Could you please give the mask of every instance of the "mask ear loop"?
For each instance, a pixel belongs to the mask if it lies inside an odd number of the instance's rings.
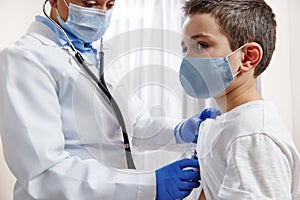
[[[67,2],[65,1],[67,0],[64,0],[65,5],[69,8],[69,6]]]
[[[228,59],[228,58],[234,54],[235,53],[244,48],[248,43],[247,43],[243,45],[237,49],[226,56],[227,61]],[[237,76],[239,73],[240,75],[240,71],[238,68],[238,70],[234,75],[233,73],[233,78]]]
[[[57,16],[57,17],[61,18],[59,13],[56,7],[55,9]]]
[[[57,8],[55,8],[55,10],[58,18],[59,17],[61,20],[61,17],[59,13]],[[67,4],[66,0],[63,0],[68,9],[69,9],[69,5]]]

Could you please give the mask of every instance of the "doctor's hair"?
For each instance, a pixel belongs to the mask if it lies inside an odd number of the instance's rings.
[[[229,41],[230,46],[232,51],[249,42],[255,42],[261,45],[263,52],[263,56],[261,61],[255,69],[254,74],[255,77],[259,76],[268,66],[270,62],[275,49],[276,37],[276,27],[277,25],[274,14],[271,7],[267,5],[264,0],[188,0],[183,7],[186,17],[189,17],[195,14],[211,14],[218,22],[221,30],[225,35]]]

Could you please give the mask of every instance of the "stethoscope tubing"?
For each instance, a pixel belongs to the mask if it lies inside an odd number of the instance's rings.
[[[110,93],[105,83],[103,74],[104,60],[104,54],[102,50],[102,48],[103,42],[101,38],[100,65],[101,71],[99,68],[99,78],[96,77],[94,73],[90,70],[86,62],[83,57],[80,53],[74,46],[66,33],[63,28],[56,23],[47,13],[45,8],[48,1],[49,0],[45,0],[44,4],[43,5],[43,12],[46,17],[60,30],[66,39],[71,49],[75,54],[75,57],[79,64],[83,69],[96,84],[105,95],[110,103],[115,113],[120,125],[122,132],[124,145],[125,155],[126,155],[127,167],[130,169],[136,169],[135,165],[134,164],[131,151],[129,139],[124,119],[120,109],[117,103]]]

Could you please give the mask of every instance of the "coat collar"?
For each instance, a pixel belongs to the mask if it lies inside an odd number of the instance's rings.
[[[36,16],[36,20],[32,23],[27,32],[29,34],[33,35],[37,38],[42,42],[42,44],[50,46],[56,46],[64,49],[68,49],[70,50],[68,42],[61,31],[47,18],[40,16]],[[96,65],[98,69],[97,51],[98,50],[94,49],[91,43],[85,43],[81,40],[72,35],[67,32],[66,33],[68,36],[72,43],[78,51],[82,53],[82,54],[90,64]]]

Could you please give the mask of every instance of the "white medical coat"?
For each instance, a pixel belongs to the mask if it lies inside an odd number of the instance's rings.
[[[155,199],[156,184],[154,172],[139,172],[126,169],[126,162],[123,145],[123,138],[118,124],[113,114],[113,110],[103,93],[98,91],[97,87],[78,65],[71,50],[67,47],[60,47],[57,42],[57,37],[51,29],[39,22],[34,22],[29,29],[28,33],[14,44],[3,50],[0,55],[0,128],[5,158],[10,169],[17,178],[14,194],[15,200],[40,199],[70,199],[74,200],[79,199]],[[173,142],[173,128],[179,121],[153,120],[144,117],[140,112],[141,108],[139,103],[133,102],[136,114],[132,122],[133,132],[144,136],[152,132],[152,137],[148,140],[141,140],[139,136],[135,137],[135,143],[140,145],[151,144],[162,145]],[[140,128],[142,124],[147,125],[147,129]],[[91,66],[91,70],[95,70],[95,66]],[[152,130],[156,130],[155,135]]]

